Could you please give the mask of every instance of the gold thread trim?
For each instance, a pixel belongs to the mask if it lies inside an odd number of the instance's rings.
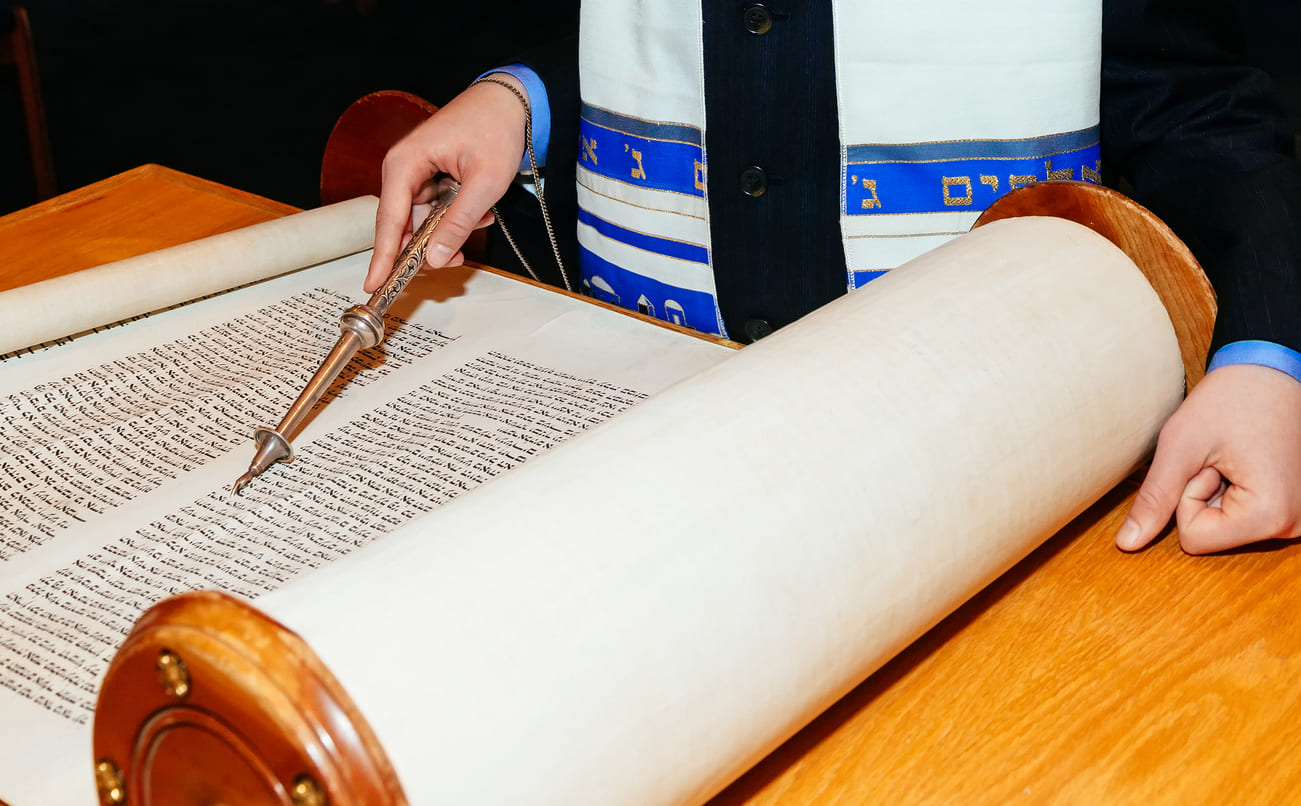
[[[702,221],[707,220],[705,216],[643,205],[601,192],[590,185],[579,175],[576,180],[578,185],[597,196],[643,210],[687,217]],[[703,204],[705,200],[690,194],[674,191],[647,188],[594,172],[579,165],[579,173],[585,171],[599,177],[604,180],[615,183],[621,186],[635,189],[642,192],[661,193],[692,199],[699,199]]]
[[[1040,160],[1062,155],[1076,153],[1100,144],[1094,143],[1077,149],[1063,150],[1044,154],[1024,156],[968,156],[926,160],[895,160],[847,161],[846,165],[919,164],[928,164],[982,160],[1006,162],[1024,160]],[[898,146],[906,146],[914,144],[898,144]]]
[[[953,236],[958,236],[966,234],[966,230],[962,231],[891,234],[866,234],[850,235],[844,236],[845,240],[868,239],[890,239],[924,237]]]

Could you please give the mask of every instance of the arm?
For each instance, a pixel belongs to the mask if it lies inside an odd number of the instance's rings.
[[[549,140],[545,147],[537,133],[538,127],[535,119],[535,146],[539,152],[546,151],[546,161],[543,169],[545,196],[561,258],[567,267],[578,267],[576,170],[579,134],[580,108],[578,77],[578,37],[574,35],[545,45],[521,55],[518,60],[523,67],[532,71],[546,90],[550,129]],[[509,188],[497,207],[517,246],[528,260],[534,272],[543,281],[559,287],[566,286],[555,259],[537,198],[517,182]],[[511,245],[494,230],[489,234],[485,259],[492,266],[521,274],[526,273]],[[570,279],[574,278],[576,269],[570,269]]]
[[[435,267],[457,264],[463,260],[460,249],[473,229],[486,223],[489,210],[514,179],[524,148],[525,115],[517,99],[502,86],[486,83],[469,87],[391,148],[383,160],[381,193],[376,222],[375,248],[363,289],[370,293],[382,284],[403,244],[426,214],[433,195],[433,179],[437,173],[447,173],[461,183],[461,190],[433,235],[426,251],[426,264]]]
[[[1103,129],[1104,162],[1132,185],[1132,196],[1166,220],[1198,257],[1217,292],[1219,310],[1212,349],[1217,354],[1209,373],[1162,430],[1154,461],[1116,543],[1125,550],[1137,550],[1152,540],[1175,514],[1183,547],[1193,553],[1219,550],[1263,539],[1301,535],[1301,380],[1286,371],[1301,341],[1301,176],[1291,152],[1292,138],[1266,75],[1246,62],[1243,30],[1233,5],[1199,0],[1176,4],[1108,1],[1104,3]],[[1265,342],[1258,351],[1240,349],[1243,342]]]
[[[429,266],[455,265],[463,260],[460,249],[473,229],[491,222],[490,208],[510,189],[525,155],[525,113],[517,97],[503,86],[490,83],[473,84],[394,146],[386,155],[382,172],[382,189],[376,225],[376,244],[365,283],[367,292],[381,284],[404,241],[427,212],[434,175],[443,171],[461,183],[462,189],[437,230],[425,257]],[[547,75],[564,68],[571,50],[574,67],[573,115],[568,115],[565,93],[558,93],[558,100],[529,98],[529,83],[536,89],[546,85],[504,73],[493,74],[516,87],[532,103],[544,104],[553,130],[563,136],[567,126],[577,130],[576,86],[577,36],[541,48],[520,61],[545,82]],[[534,142],[538,153],[545,154],[548,146]]]

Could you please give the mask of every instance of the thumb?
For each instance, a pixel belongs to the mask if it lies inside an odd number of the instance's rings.
[[[1171,448],[1165,440],[1159,440],[1155,456],[1125,520],[1116,535],[1116,545],[1123,551],[1136,551],[1151,543],[1168,524],[1189,484],[1206,466],[1206,462],[1195,454]]]

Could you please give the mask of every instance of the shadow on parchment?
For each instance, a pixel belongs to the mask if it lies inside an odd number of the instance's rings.
[[[740,806],[755,797],[802,758],[889,691],[969,625],[1011,593],[1069,544],[1082,536],[1098,519],[1117,506],[1135,489],[1123,481],[1025,558],[992,582],[939,623],[914,641],[875,672],[738,778],[708,802],[707,806]],[[873,760],[865,758],[862,762],[869,765]],[[1171,532],[1168,528],[1159,540]]]
[[[384,340],[377,347],[359,351],[330,385],[296,431],[300,434],[331,401],[349,389],[357,378],[362,377],[368,372],[382,368],[387,360],[386,343],[402,330],[406,322],[421,305],[442,303],[464,295],[469,281],[477,269],[469,266],[456,266],[432,270],[426,269],[417,273],[394,302],[384,318],[385,327]]]

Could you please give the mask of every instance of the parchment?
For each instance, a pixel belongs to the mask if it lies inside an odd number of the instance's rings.
[[[213,587],[250,599],[332,562],[673,383],[727,357],[731,350],[498,276],[465,268],[421,274],[394,306],[384,349],[355,363],[295,441],[297,460],[270,469],[237,498],[227,492],[253,455],[252,428],[277,421],[338,336],[338,313],[358,300],[368,254],[362,253],[0,361],[0,722],[0,798],[19,806],[93,803],[90,713],[105,665],[137,616],[154,601],[184,590]],[[146,276],[189,273],[189,260],[216,267],[213,256],[198,247],[133,261]],[[216,250],[229,258],[256,248],[222,236]],[[292,260],[268,268],[272,275],[294,268]],[[265,229],[253,234],[255,245],[269,237]]]
[[[512,472],[352,555],[257,601],[260,608],[303,636],[346,687],[388,751],[412,803],[694,804],[708,798],[1121,480],[1146,456],[1162,423],[1182,398],[1183,369],[1169,317],[1137,269],[1109,243],[1077,224],[1041,218],[992,223],[909,264]],[[414,671],[409,685],[391,685],[394,665]]]

